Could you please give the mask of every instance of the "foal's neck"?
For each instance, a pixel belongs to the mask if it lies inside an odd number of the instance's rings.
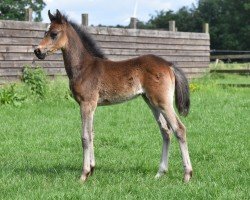
[[[64,62],[65,67],[67,75],[68,75],[69,79],[73,79],[77,77],[79,74],[81,70],[86,64],[86,63],[92,59],[92,57],[86,49],[82,43],[81,40],[76,32],[73,28],[73,27],[69,25],[68,28],[67,35],[68,41],[66,47],[62,50]]]

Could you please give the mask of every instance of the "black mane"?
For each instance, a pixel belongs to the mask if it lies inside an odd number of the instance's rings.
[[[95,57],[102,58],[106,58],[106,57],[102,51],[98,46],[96,42],[93,40],[92,36],[83,29],[84,28],[80,26],[74,22],[70,21],[67,16],[63,15],[64,20],[68,22],[74,29],[80,38],[82,42],[82,43],[89,53]]]
[[[99,48],[97,44],[93,39],[89,33],[88,33],[81,27],[75,23],[71,21],[69,21],[69,23],[74,29],[77,33],[81,40],[84,46],[87,50],[90,53],[94,56],[100,58],[105,58],[105,56],[101,49]]]

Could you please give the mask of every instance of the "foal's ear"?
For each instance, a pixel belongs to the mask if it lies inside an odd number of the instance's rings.
[[[57,18],[49,12],[51,11],[49,10],[48,10],[48,15],[51,22],[55,20]]]
[[[56,16],[57,20],[59,20],[63,17],[62,16],[59,10],[57,8],[56,10]]]
[[[56,21],[58,23],[63,24],[65,22],[65,18],[64,17],[57,8],[56,13],[57,14],[53,15],[51,14],[49,9],[48,14],[48,15],[51,22]]]
[[[65,22],[65,18],[64,17],[60,12],[57,8],[55,17],[57,21],[57,22],[63,24]]]

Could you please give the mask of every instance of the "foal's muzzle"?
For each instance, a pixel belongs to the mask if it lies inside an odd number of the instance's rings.
[[[40,49],[38,48],[34,50],[34,52],[37,57],[38,58],[42,60],[45,59],[46,55],[46,53],[42,53]]]

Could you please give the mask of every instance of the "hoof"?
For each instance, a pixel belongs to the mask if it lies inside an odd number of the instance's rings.
[[[184,176],[184,182],[187,183],[189,182],[192,176],[192,171],[185,173]]]
[[[81,184],[82,183],[86,182],[87,178],[85,175],[81,175],[80,180]]]
[[[158,172],[155,177],[155,179],[158,179],[165,175],[166,171],[162,172]]]
[[[86,173],[85,175],[85,173],[81,175],[80,180],[80,182],[84,183],[84,181],[85,183],[90,175],[90,172]]]
[[[158,172],[155,176],[155,179],[158,179],[162,177],[163,175],[159,173]]]

